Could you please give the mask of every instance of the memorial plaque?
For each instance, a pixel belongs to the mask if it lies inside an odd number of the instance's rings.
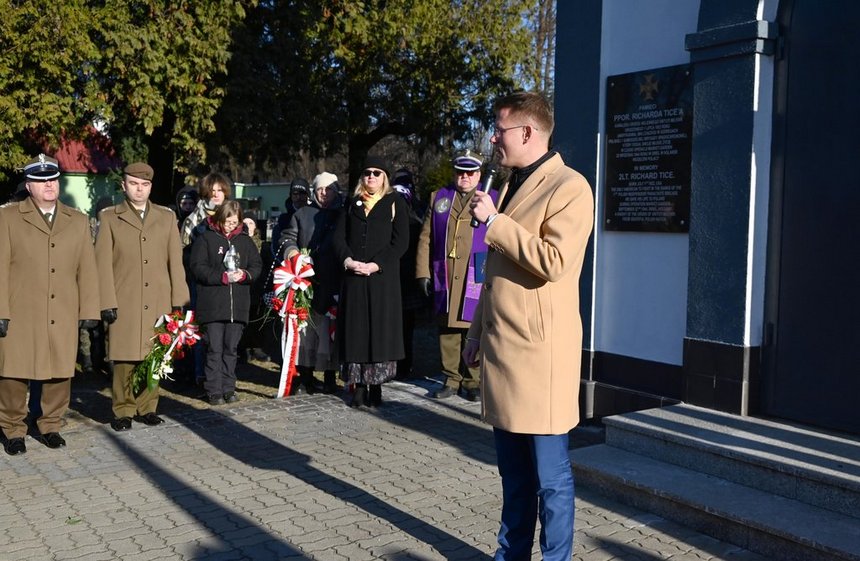
[[[689,232],[693,100],[691,68],[688,64],[607,77],[607,82],[605,204],[604,229],[618,231]]]

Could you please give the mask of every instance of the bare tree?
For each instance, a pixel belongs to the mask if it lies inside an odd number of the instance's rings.
[[[556,44],[556,4],[554,0],[543,1],[539,0],[534,7],[530,14],[530,21],[534,31],[534,45],[536,57],[536,61],[530,81],[535,89],[539,90],[552,99],[554,92],[554,68]]]

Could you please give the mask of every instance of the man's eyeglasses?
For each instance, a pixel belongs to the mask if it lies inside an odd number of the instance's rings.
[[[456,170],[456,174],[459,175],[463,175],[470,176],[470,177],[476,174],[478,170]]]
[[[380,170],[369,170],[369,169],[363,171],[363,177],[369,177],[372,175],[375,177],[379,177],[383,172]]]
[[[500,136],[507,131],[519,128],[528,127],[532,128],[534,130],[540,130],[530,125],[525,124],[521,125],[513,126],[504,128],[497,125],[493,125],[490,130],[492,136]]]

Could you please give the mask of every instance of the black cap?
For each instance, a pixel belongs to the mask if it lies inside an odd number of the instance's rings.
[[[385,172],[386,176],[390,177],[390,173],[388,168],[388,164],[382,157],[378,156],[367,156],[364,162],[362,170],[372,168],[379,169]]]
[[[305,179],[301,178],[296,178],[292,180],[290,188],[291,191],[299,191],[307,193],[310,191],[310,185]]]

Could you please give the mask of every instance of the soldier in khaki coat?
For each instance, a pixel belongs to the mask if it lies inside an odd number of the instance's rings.
[[[568,454],[568,432],[579,422],[578,397],[582,351],[582,327],[579,312],[579,277],[593,221],[593,194],[585,178],[563,163],[561,156],[548,148],[555,121],[549,103],[540,94],[521,92],[497,100],[494,106],[496,119],[491,139],[503,165],[512,169],[510,179],[500,192],[498,210],[489,196],[479,192],[473,196],[472,214],[487,226],[486,242],[489,246],[484,287],[469,333],[464,358],[469,365],[482,365],[482,418],[493,426],[499,472],[502,479],[503,502],[496,560],[529,559],[539,512],[541,525],[540,544],[543,560],[570,560],[573,551],[574,485]]]
[[[461,356],[465,346],[466,336],[481,292],[480,267],[486,257],[487,247],[484,241],[486,226],[470,227],[471,216],[469,205],[476,188],[481,188],[481,172],[482,158],[473,151],[467,150],[456,155],[452,161],[455,175],[454,183],[433,192],[430,199],[430,212],[423,225],[418,244],[415,274],[424,296],[433,297],[433,308],[437,318],[442,369],[446,379],[444,387],[433,394],[436,399],[448,398],[462,391],[468,401],[480,400],[480,368],[466,366]],[[497,196],[494,190],[490,196]]]
[[[37,440],[51,448],[59,448],[66,444],[59,432],[62,418],[69,405],[71,379],[74,375],[79,326],[94,327],[99,316],[98,297],[98,280],[88,219],[85,215],[59,202],[59,168],[56,161],[42,154],[24,167],[25,185],[30,197],[0,208],[0,427],[4,431],[4,450],[11,456],[25,452],[27,394],[30,381],[42,382],[41,403],[42,416],[35,421],[38,429]]]
[[[188,305],[189,296],[182,260],[180,237],[171,209],[149,203],[154,169],[144,163],[133,163],[124,168],[123,189],[126,195],[126,201],[100,212],[100,227],[95,246],[101,285],[102,319],[109,324],[109,354],[114,363],[112,392],[114,417],[110,425],[116,432],[131,429],[132,417],[148,425],[159,425],[164,420],[156,414],[158,391],[145,389],[137,396],[133,395],[130,380],[133,369],[151,351],[154,326],[159,316]]]

